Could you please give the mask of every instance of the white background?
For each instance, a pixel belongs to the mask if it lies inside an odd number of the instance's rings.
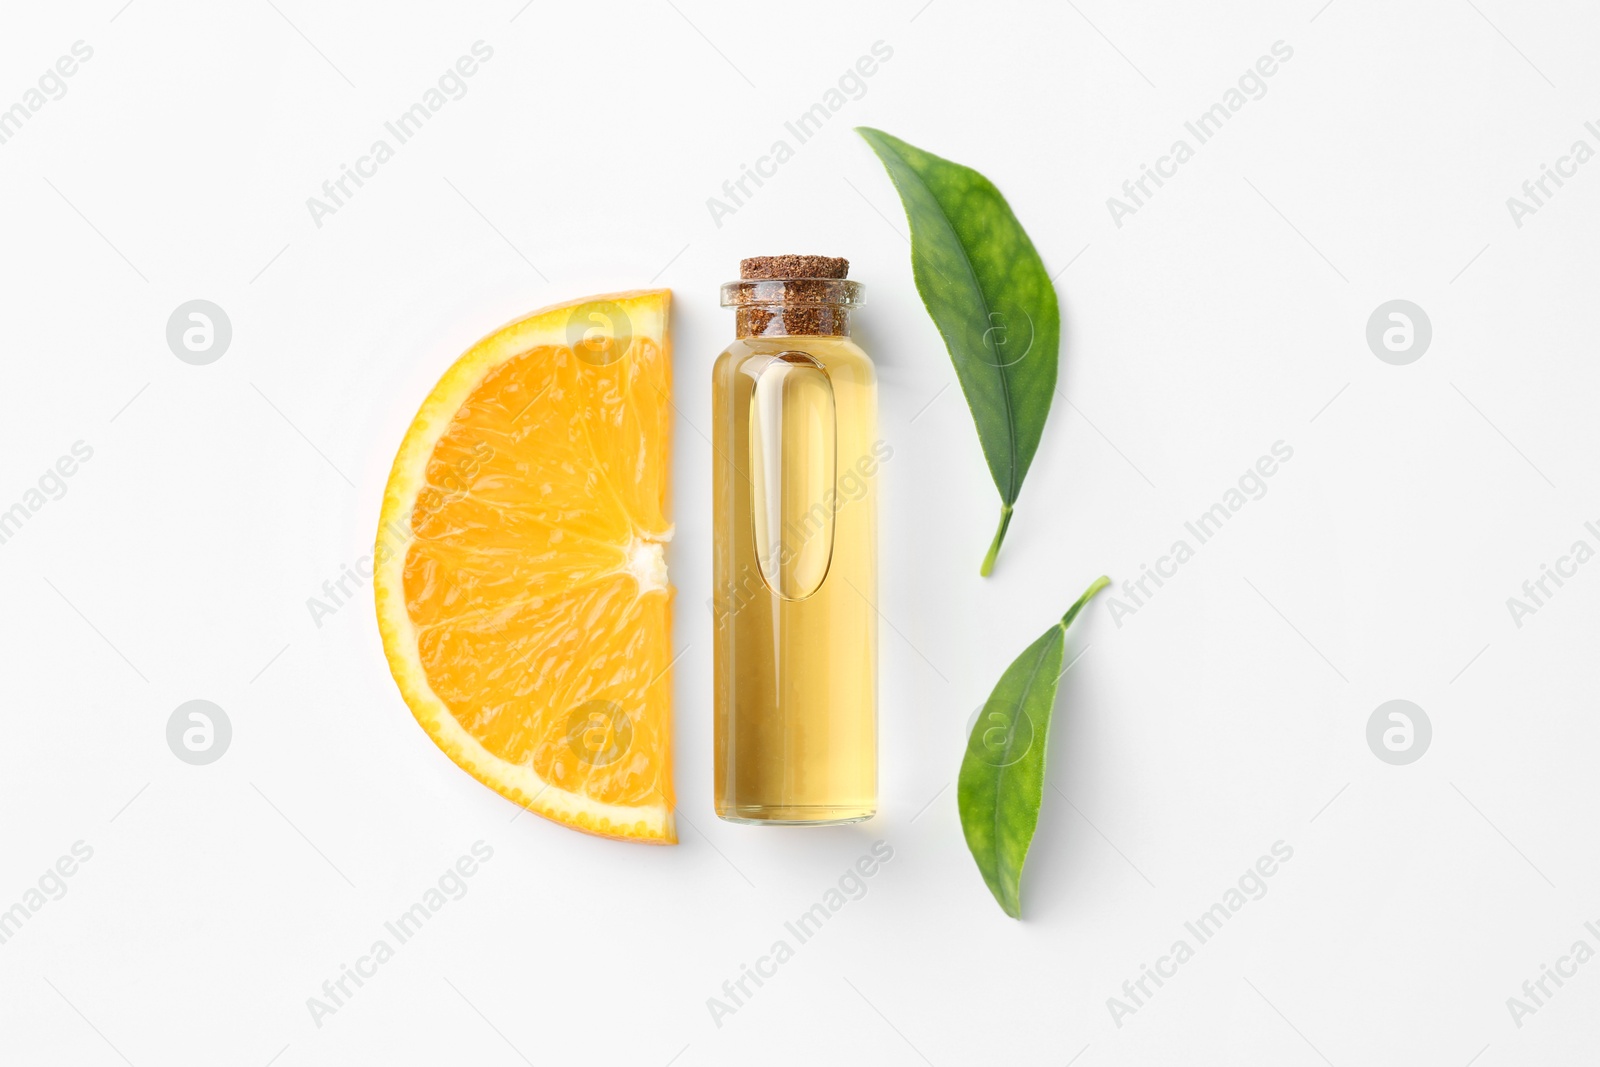
[[[1594,686],[1600,564],[1590,564],[1518,628],[1505,603],[1600,518],[1594,304],[1600,162],[1589,163],[1518,229],[1504,203],[1600,118],[1596,14],[1582,5],[1475,0],[1043,5],[952,0],[764,5],[709,0],[421,5],[102,0],[11,9],[0,37],[0,107],[12,105],[79,39],[94,55],[1,151],[0,509],[13,505],[80,439],[94,455],[0,550],[2,909],[81,839],[94,854],[0,951],[0,1060],[22,1064],[674,1063],[1489,1065],[1586,1063],[1600,1032],[1600,963],[1589,962],[1518,1028],[1505,1002],[1600,920]],[[306,601],[370,548],[387,466],[418,402],[457,353],[498,324],[546,303],[655,283],[675,291],[676,758],[681,844],[656,850],[593,839],[523,814],[454,767],[418,729],[387,676],[367,589],[317,626]],[[843,254],[870,290],[858,337],[882,368],[882,489],[881,815],[859,827],[809,832],[725,826],[711,813],[709,367],[733,329],[715,294],[745,254]],[[994,577],[976,576],[999,506],[946,354],[913,289],[901,208],[855,125],[874,125],[990,175],[1029,230],[1063,297],[1062,387]],[[952,789],[969,718],[1006,666],[1099,573],[1134,579],[1278,440],[1294,458],[1136,614],[1113,621],[1108,591],[1074,628],[1020,924],[1001,914],[966,853]],[[305,1005],[479,839],[495,850],[468,888],[319,1028]],[[817,137],[719,228],[705,203],[881,39],[894,54]],[[1136,214],[1115,226],[1105,203],[1281,39],[1294,58]],[[305,205],[479,39],[494,58],[338,212],[315,226]],[[880,838],[895,857],[742,1008],[716,1026],[707,1003]],[[1294,858],[1121,1027],[1106,1005],[1280,839]],[[211,366],[182,364],[165,344],[168,314],[192,298],[215,300],[232,319],[232,347]],[[1431,748],[1409,767],[1381,763],[1364,739],[1373,708],[1396,697],[1419,703],[1434,724]],[[1395,297],[1417,302],[1433,321],[1432,347],[1408,367],[1381,363],[1364,340],[1368,315]],[[193,768],[167,750],[167,717],[195,697],[224,707],[235,736],[220,762]]]

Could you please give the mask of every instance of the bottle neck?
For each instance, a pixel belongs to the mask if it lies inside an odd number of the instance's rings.
[[[850,328],[850,308],[835,304],[795,305],[745,305],[736,309],[736,337],[741,339],[755,337],[812,336],[848,336]]]
[[[847,337],[850,330],[850,312],[863,303],[864,288],[859,282],[837,279],[745,279],[722,286],[722,305],[736,309],[736,334],[737,338],[819,336]]]

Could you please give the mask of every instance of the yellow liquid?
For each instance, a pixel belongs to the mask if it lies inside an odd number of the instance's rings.
[[[714,370],[714,426],[715,804],[720,818],[770,824],[811,824],[859,821],[876,812],[876,480],[890,451],[877,437],[875,372],[868,356],[846,337],[789,336],[738,339],[718,358]]]

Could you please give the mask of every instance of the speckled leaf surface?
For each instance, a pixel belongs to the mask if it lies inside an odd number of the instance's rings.
[[[989,573],[1048,417],[1056,383],[1060,329],[1059,307],[1053,285],[1035,248],[998,189],[978,171],[925,152],[877,129],[858,129],[886,167],[906,210],[911,232],[913,276],[920,295],[943,338],[974,419],[984,453],[1003,505],[1001,523],[982,573]]]
[[[1020,878],[1037,824],[1043,794],[1047,741],[1062,668],[1066,631],[1082,608],[1110,579],[1098,578],[1062,618],[1013,661],[991,693],[970,736],[958,777],[958,808],[967,845],[991,893],[1009,916],[1021,917]]]

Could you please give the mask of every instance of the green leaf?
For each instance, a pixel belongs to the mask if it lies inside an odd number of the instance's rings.
[[[1088,601],[1109,583],[1109,577],[1098,577],[1056,625],[1041,636],[1010,665],[990,695],[970,736],[958,778],[958,807],[966,842],[990,891],[1008,915],[1020,918],[1020,878],[1037,824],[1044,783],[1048,733],[1062,669],[1066,630]]]
[[[988,465],[1002,501],[1001,520],[980,572],[990,574],[1050,410],[1056,383],[1060,327],[1059,309],[1053,285],[1034,246],[995,186],[979,172],[933,155],[878,130],[860,126],[859,131],[884,164],[903,202],[910,226],[913,273],[918,292],[944,340],[975,422]]]

